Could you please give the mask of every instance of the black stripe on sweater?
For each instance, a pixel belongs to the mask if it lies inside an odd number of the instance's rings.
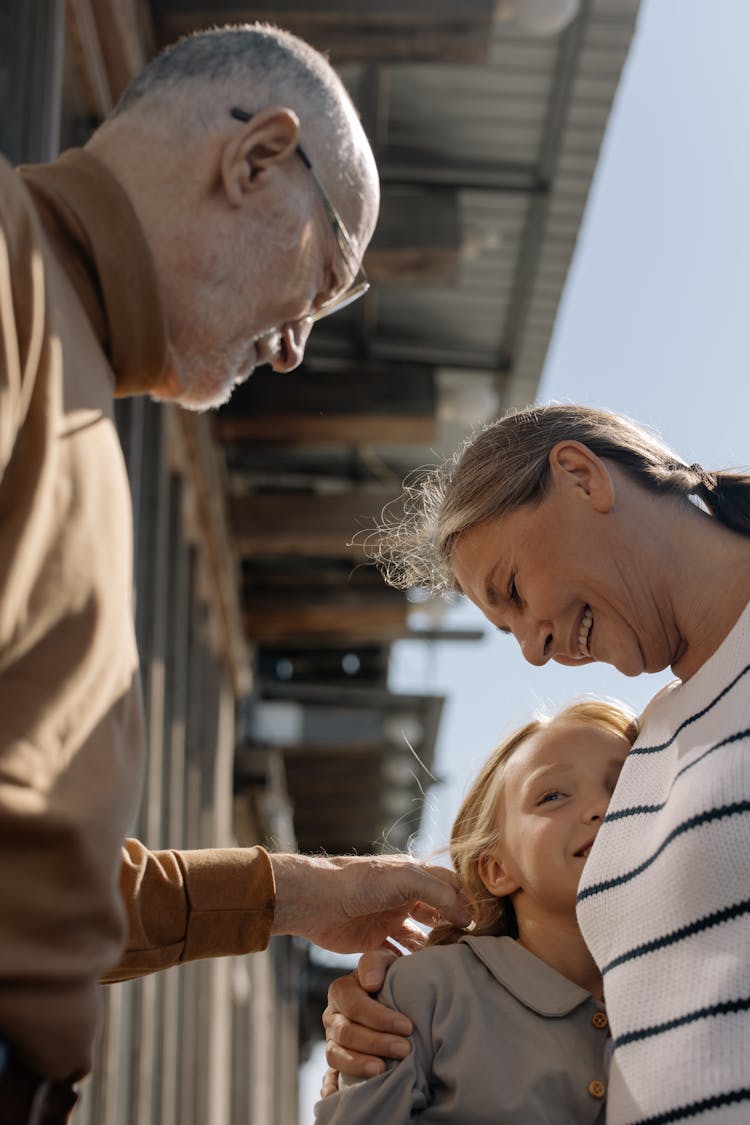
[[[660,752],[670,746],[684,729],[704,716],[717,705],[726,694],[731,691],[740,679],[750,671],[750,664],[747,664],[736,676],[706,707],[690,716],[678,726],[673,734],[665,743],[648,746],[636,746],[631,749],[630,754],[635,755],[651,754]]]
[[[641,805],[625,807],[606,814],[604,819],[605,823],[637,815],[657,813],[662,810],[670,799],[676,781],[684,774],[716,750],[750,736],[750,727],[728,736],[707,749],[695,759],[684,766],[677,772],[672,780],[666,799],[660,803],[651,805]]]
[[[665,1125],[697,1116],[715,1109],[750,1101],[750,1088],[741,1088],[715,1095],[640,1119],[631,1123],[631,1125]]]
[[[703,1007],[666,1021],[656,1024],[632,1030],[617,1037],[613,1040],[614,1051],[628,1044],[661,1035],[677,1028],[703,1020],[750,1010],[750,997],[742,997],[735,1000],[724,1001],[717,1004]]]
[[[696,814],[675,827],[665,838],[653,854],[630,871],[580,889],[577,896],[578,903],[594,895],[629,882],[646,870],[673,841],[687,832],[706,824],[750,812],[750,801],[746,800],[725,805]]]
[[[634,947],[619,955],[603,967],[601,974],[605,975],[613,969],[624,963],[672,945],[704,931],[750,913],[750,898],[725,908],[711,912],[682,927]]]

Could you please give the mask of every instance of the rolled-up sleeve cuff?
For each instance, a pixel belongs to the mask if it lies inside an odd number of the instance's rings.
[[[188,901],[188,914],[182,961],[190,961],[206,957],[244,954],[265,949],[269,941],[274,913],[275,887],[270,857],[264,848],[257,846],[249,848],[213,849],[173,852],[183,872],[185,893]]]

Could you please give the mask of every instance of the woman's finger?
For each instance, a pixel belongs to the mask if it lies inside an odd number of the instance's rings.
[[[338,1091],[338,1072],[329,1067],[324,1074],[320,1091],[320,1097],[325,1098]]]
[[[369,1049],[361,1051],[353,1050],[344,1047],[331,1038],[326,1041],[326,1060],[329,1067],[343,1074],[361,1078],[372,1077],[384,1071],[386,1059],[394,1058],[398,1059],[403,1058],[410,1053],[411,1047],[408,1039],[389,1037],[380,1033],[369,1032]]]

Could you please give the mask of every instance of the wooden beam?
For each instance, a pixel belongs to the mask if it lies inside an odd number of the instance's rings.
[[[222,650],[229,669],[235,694],[241,697],[249,693],[252,682],[250,656],[242,630],[239,591],[239,560],[228,522],[224,468],[212,436],[207,416],[171,407],[161,407],[169,411],[168,430],[169,450],[173,465],[185,479],[189,497],[189,510],[193,523],[193,535],[203,556],[210,585],[212,609],[215,613]]]
[[[401,631],[405,626],[409,606],[402,593],[381,582],[379,590],[365,593],[349,590],[344,583],[336,592],[327,591],[323,594],[313,588],[301,587],[295,595],[285,598],[276,595],[270,596],[265,592],[248,592],[245,599],[245,621],[250,625],[251,639],[262,633],[265,644],[268,633],[277,630],[288,639],[293,634],[298,622],[304,623],[300,626],[300,637],[313,632],[317,637],[326,631],[337,636],[339,646],[354,647],[346,631],[348,624],[352,623],[377,621],[380,616],[389,623],[389,632],[394,622]],[[326,647],[336,643],[332,637]]]
[[[427,61],[477,63],[487,59],[495,0],[378,0],[377,4],[338,0],[258,0],[249,12],[247,4],[228,1],[212,3],[207,0],[152,0],[151,5],[159,43],[163,45],[193,30],[216,24],[243,22],[249,19],[271,21],[295,33],[329,55],[334,62],[353,61]]]
[[[394,501],[394,489],[372,489],[321,494],[309,492],[271,492],[236,498],[232,501],[231,511],[237,544],[243,556],[303,556],[362,557],[362,548],[351,541],[356,532],[373,527],[384,506]]]
[[[350,367],[337,371],[312,371],[304,367],[282,379],[274,372],[262,369],[236,391],[228,405],[220,411],[215,423],[217,436],[223,442],[262,441],[301,444],[327,441],[350,444],[384,441],[428,443],[435,437],[437,396],[434,369],[418,365],[393,365],[392,367],[362,370]]]
[[[407,601],[403,599],[388,606],[375,604],[342,607],[334,605],[314,605],[284,610],[277,607],[269,608],[259,605],[245,611],[244,621],[248,639],[256,644],[315,637],[326,643],[386,643],[401,636],[406,628]]]
[[[112,107],[113,99],[109,76],[102,49],[91,0],[67,0],[66,13],[69,38],[75,62],[81,76],[83,90],[87,105],[92,116],[100,120],[106,116]]]
[[[343,443],[368,443],[383,442],[428,444],[435,440],[436,426],[435,417],[414,418],[383,415],[298,415],[289,413],[275,416],[229,415],[217,421],[217,433],[222,442],[257,441],[294,444]]]
[[[103,58],[105,62],[112,97],[115,102],[127,84],[141,71],[147,60],[154,52],[153,28],[146,6],[139,0],[87,0],[93,13]]]
[[[380,217],[371,243],[365,257],[365,268],[371,280],[389,283],[454,285],[457,281],[463,240],[461,228],[458,193],[450,188],[423,188],[411,186],[388,186],[383,189]]]
[[[5,0],[0,6],[0,82],[2,90],[2,112],[0,116],[0,151],[13,163],[37,163],[52,161],[59,152],[65,42],[65,23],[64,0]]]

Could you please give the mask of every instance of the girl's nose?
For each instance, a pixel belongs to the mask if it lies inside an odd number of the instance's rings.
[[[583,820],[587,823],[597,823],[602,821],[606,813],[609,801],[609,794],[596,794],[589,798],[584,808]]]

